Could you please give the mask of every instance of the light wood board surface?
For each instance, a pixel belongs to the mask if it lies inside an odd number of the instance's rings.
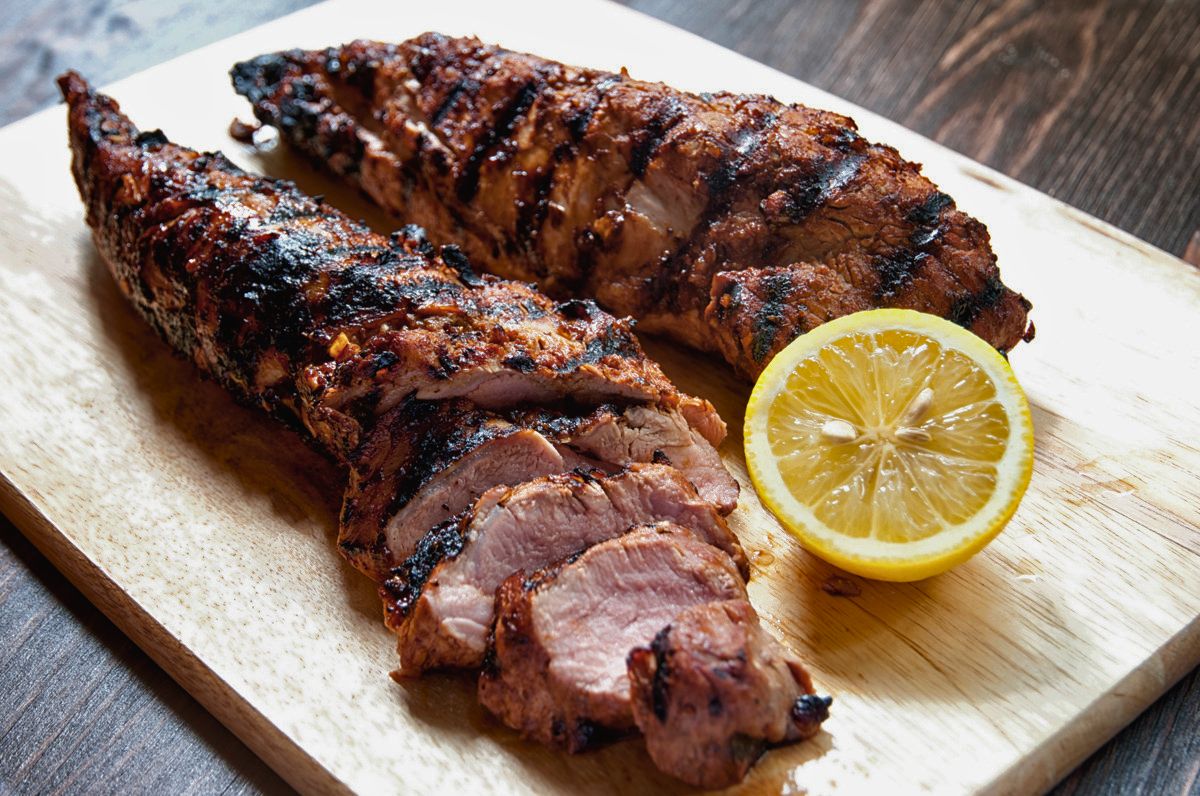
[[[947,575],[904,587],[854,579],[859,596],[833,596],[821,588],[835,571],[802,551],[759,506],[746,480],[737,431],[747,391],[724,366],[665,345],[648,345],[682,388],[714,400],[733,432],[722,453],[745,489],[733,524],[756,562],[751,598],[770,624],[808,660],[819,688],[835,695],[834,714],[817,740],[768,754],[747,780],[746,790],[777,792],[1035,791],[1054,782],[1200,660],[1200,356],[1193,329],[1200,307],[1200,272],[1172,257],[858,108],[689,35],[606,3],[495,4],[459,1],[452,4],[322,5],[177,59],[109,87],[136,122],[195,148],[220,148],[244,166],[291,178],[385,230],[395,225],[284,152],[254,153],[225,135],[231,117],[250,115],[224,76],[232,62],[272,48],[324,46],[359,36],[398,40],[428,29],[470,34],[573,63],[618,68],[688,89],[757,91],[850,113],[868,137],[895,145],[991,229],[1006,282],[1032,299],[1039,337],[1011,357],[1034,408],[1038,445],[1033,485],[1010,527],[983,554]],[[94,252],[69,175],[63,110],[55,107],[0,132],[0,469],[0,506],[93,601],[283,776],[303,791],[651,793],[679,789],[656,773],[636,740],[572,759],[520,741],[476,708],[469,676],[439,675],[401,686],[386,678],[395,661],[371,585],[340,560],[332,545],[342,474],[268,419],[242,408],[171,353],[126,307]]]

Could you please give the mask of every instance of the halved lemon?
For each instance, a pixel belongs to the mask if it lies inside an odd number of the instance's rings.
[[[773,359],[757,381],[748,404],[745,425],[745,447],[750,476],[762,501],[811,552],[852,573],[883,580],[912,581],[938,574],[968,559],[995,537],[1012,516],[1030,481],[1033,456],[1033,428],[1028,402],[1005,358],[980,338],[948,320],[915,311],[884,309],[860,312],[831,321],[796,339]]]

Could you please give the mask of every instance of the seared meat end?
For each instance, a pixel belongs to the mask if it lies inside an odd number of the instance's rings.
[[[1002,283],[986,230],[893,149],[864,140],[850,118],[758,95],[692,94],[618,74],[579,68],[467,39],[429,33],[398,44],[360,41],[322,51],[273,53],[233,66],[234,88],[249,99],[259,120],[280,127],[284,139],[357,186],[383,207],[427,227],[436,239],[459,242],[474,262],[494,273],[538,283],[554,296],[590,296],[610,310],[638,318],[643,328],[722,355],[745,377],[756,376],[779,349],[814,325],[860,308],[902,306],[952,318],[1003,351],[1032,336],[1027,301]]]
[[[540,742],[578,752],[610,734],[634,729],[626,659],[633,647],[648,644],[657,631],[689,606],[746,597],[745,585],[729,557],[680,526],[668,523],[639,527],[618,538],[595,545],[582,554],[529,575],[519,572],[509,577],[497,592],[495,621],[490,648],[479,683],[479,701],[507,725]]]
[[[696,787],[719,788],[738,783],[767,747],[797,741],[814,736],[827,716],[831,698],[815,696],[809,676],[801,664],[762,628],[752,607],[743,599],[688,608],[662,629],[648,646],[637,648],[629,655],[628,672],[632,685],[633,715],[645,738],[651,757],[660,769]]]
[[[719,511],[699,497],[692,485],[676,469],[661,464],[633,465],[626,471],[612,476],[584,472],[538,479],[513,488],[498,487],[486,493],[465,517],[429,532],[411,558],[394,571],[381,590],[388,625],[397,633],[402,670],[408,676],[436,667],[477,667],[482,663],[488,634],[494,619],[494,594],[503,581],[518,570],[532,571],[624,532],[635,525],[665,521],[677,523],[731,556],[742,573],[748,572],[744,553]]]

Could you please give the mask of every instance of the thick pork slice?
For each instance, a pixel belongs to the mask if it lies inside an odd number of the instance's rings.
[[[827,716],[831,698],[815,696],[809,676],[801,664],[761,627],[756,613],[745,599],[688,608],[657,634],[650,645],[636,649],[629,656],[628,671],[631,682],[634,720],[645,736],[649,754],[660,769],[696,787],[719,788],[738,783],[767,747],[801,740],[814,736]]]
[[[502,582],[517,570],[533,571],[642,524],[669,521],[690,529],[701,539],[729,553],[744,576],[748,569],[744,553],[719,511],[698,496],[696,490],[678,470],[663,464],[633,465],[620,474],[609,476],[580,472],[542,478],[512,488],[498,487],[487,492],[465,516],[433,529],[422,540],[413,556],[394,571],[381,590],[385,603],[386,624],[396,632],[403,673],[414,674],[436,667],[476,667],[482,663],[488,633],[493,621],[495,592]]]
[[[518,484],[540,476],[564,472],[577,464],[578,456],[566,461],[559,449],[537,431],[517,425],[496,414],[476,409],[469,402],[456,400],[433,402],[410,400],[383,416],[351,459],[350,480],[341,511],[339,545],[344,555],[359,569],[377,581],[386,579],[390,570],[413,554],[418,543],[427,531],[468,508],[484,492],[499,484]]]
[[[677,525],[664,523],[640,528],[592,547],[581,555],[529,575],[519,572],[506,579],[498,591],[492,643],[479,684],[479,701],[507,725],[540,742],[578,752],[609,732],[634,729],[626,662],[632,648],[646,644],[688,606],[746,597],[745,585],[729,556]]]

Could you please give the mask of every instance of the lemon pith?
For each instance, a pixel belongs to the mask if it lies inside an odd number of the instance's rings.
[[[770,363],[758,379],[746,410],[745,447],[750,476],[764,504],[815,554],[854,573],[887,580],[914,580],[934,575],[970,557],[992,539],[1011,517],[1030,479],[1033,447],[1032,424],[1027,401],[1005,359],[984,341],[945,319],[906,310],[871,310],[834,320],[795,340]]]

